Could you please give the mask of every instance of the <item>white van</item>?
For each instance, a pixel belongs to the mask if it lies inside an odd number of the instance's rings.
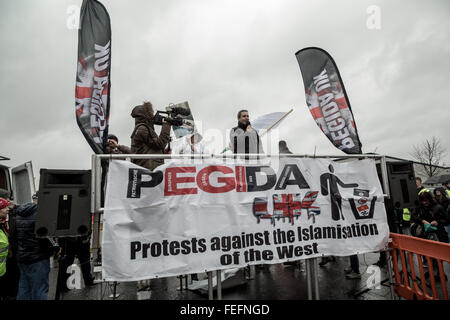
[[[0,188],[10,191],[15,203],[15,204],[19,205],[27,203],[32,202],[32,195],[36,192],[33,172],[32,165],[31,161],[25,163],[21,165],[11,168],[5,165],[3,165],[1,161],[11,160],[6,157],[0,156]]]

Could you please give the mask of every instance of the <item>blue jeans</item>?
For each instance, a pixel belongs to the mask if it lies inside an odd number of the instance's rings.
[[[44,259],[28,265],[27,264],[19,263],[18,264],[20,271],[20,275],[18,293],[16,299],[19,300],[48,300],[49,279],[50,267],[50,259]]]

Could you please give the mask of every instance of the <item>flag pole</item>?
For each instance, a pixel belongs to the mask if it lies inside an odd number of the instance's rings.
[[[268,129],[261,134],[261,137],[265,134],[271,129],[275,126],[291,113],[294,110],[292,109],[285,114],[278,120],[271,125]]]

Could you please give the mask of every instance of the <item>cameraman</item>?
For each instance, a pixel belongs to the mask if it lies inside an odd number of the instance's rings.
[[[131,136],[131,152],[134,154],[163,154],[170,137],[170,129],[171,125],[163,119],[161,131],[159,137],[154,130],[154,111],[151,102],[144,102],[143,104],[133,108],[131,115],[135,120],[135,127]],[[152,170],[164,163],[164,159],[134,159],[133,163],[146,168]]]

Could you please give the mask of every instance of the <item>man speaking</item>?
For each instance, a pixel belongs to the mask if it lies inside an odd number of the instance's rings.
[[[230,134],[230,148],[233,153],[246,154],[259,154],[264,152],[262,145],[261,140],[256,130],[252,128],[249,119],[249,114],[247,110],[240,110],[237,116],[238,122],[238,126],[231,129]]]

